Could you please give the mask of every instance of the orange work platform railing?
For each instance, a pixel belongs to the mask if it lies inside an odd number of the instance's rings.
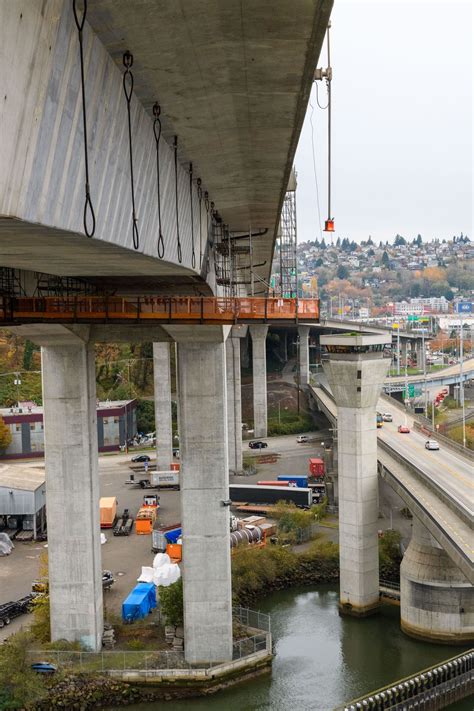
[[[318,299],[235,297],[214,297],[176,296],[172,297],[152,296],[125,297],[109,296],[37,297],[14,297],[2,296],[0,300],[0,322],[14,324],[34,322],[82,322],[86,323],[103,322],[146,322],[165,323],[230,325],[238,323],[315,321],[319,321],[319,303]]]

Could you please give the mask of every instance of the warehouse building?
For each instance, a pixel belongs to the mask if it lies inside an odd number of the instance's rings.
[[[35,539],[46,530],[46,498],[45,471],[41,469],[19,465],[0,465],[0,528],[13,535],[17,532],[20,537]]]
[[[0,415],[10,430],[13,438],[8,448],[0,453],[0,459],[15,459],[39,457],[44,456],[44,439],[43,408],[31,402],[20,402],[18,407],[0,409]],[[109,401],[97,403],[97,415],[98,447],[100,452],[117,451],[124,446],[126,442],[134,437],[137,431],[136,418],[137,400],[127,401]]]

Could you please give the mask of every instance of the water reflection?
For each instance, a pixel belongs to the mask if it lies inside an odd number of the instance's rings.
[[[458,653],[463,648],[432,645],[409,639],[399,629],[398,608],[385,606],[381,614],[362,620],[340,617],[338,613],[338,590],[327,585],[311,590],[304,588],[279,592],[269,596],[257,606],[272,615],[272,625],[276,654],[271,674],[203,699],[169,702],[169,711],[310,711],[328,711],[347,701]],[[143,705],[127,708],[137,711],[148,711],[156,705]]]

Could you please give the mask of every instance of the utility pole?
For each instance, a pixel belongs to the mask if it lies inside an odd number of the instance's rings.
[[[461,310],[460,314],[460,388],[459,392],[460,394],[460,402],[462,410],[462,433],[463,447],[466,448],[466,438],[465,415],[464,386],[463,373],[464,346],[463,331],[463,315]]]

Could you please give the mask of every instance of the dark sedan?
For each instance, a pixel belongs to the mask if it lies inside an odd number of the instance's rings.
[[[261,441],[253,441],[249,442],[249,448],[254,449],[261,449],[269,447],[267,446],[269,445],[265,442]]]

